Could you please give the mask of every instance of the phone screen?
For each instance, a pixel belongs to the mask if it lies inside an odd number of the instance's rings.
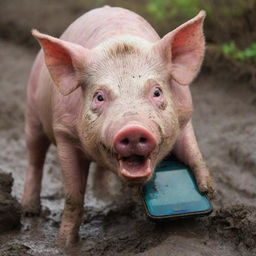
[[[174,215],[190,213],[203,212],[211,209],[211,205],[207,198],[199,193],[196,183],[193,176],[187,168],[186,166],[180,163],[172,161],[167,161],[158,166],[155,173],[154,177],[144,186],[144,200],[146,204],[147,208],[149,212],[152,216],[157,216]]]

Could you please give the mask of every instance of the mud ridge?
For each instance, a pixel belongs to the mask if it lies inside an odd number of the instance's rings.
[[[13,181],[11,174],[4,173],[0,168],[0,233],[6,231],[16,228],[20,226],[21,212],[21,207],[17,200],[11,196]]]
[[[241,204],[240,205],[236,205],[225,207],[227,208],[222,208],[217,211],[215,216],[211,220],[211,229],[213,229],[219,234],[228,240],[233,240],[236,245],[238,245],[241,243],[246,244],[247,248],[254,249],[256,248],[256,207],[249,207],[245,205]]]

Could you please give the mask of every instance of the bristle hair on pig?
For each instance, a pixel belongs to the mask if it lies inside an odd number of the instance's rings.
[[[62,245],[67,246],[78,240],[78,234],[83,214],[84,197],[90,163],[94,162],[98,165],[101,172],[112,171],[126,183],[138,185],[142,185],[152,177],[156,166],[167,154],[173,154],[181,161],[190,166],[194,173],[199,189],[203,193],[212,193],[213,189],[209,172],[200,152],[191,121],[193,107],[189,85],[199,72],[204,57],[205,43],[203,31],[204,11],[161,38],[146,20],[137,14],[126,9],[106,6],[86,13],[71,24],[59,38],[53,37],[32,29],[32,33],[42,47],[36,58],[30,76],[27,88],[27,102],[25,130],[28,153],[28,165],[22,202],[24,213],[28,215],[38,214],[40,210],[40,197],[42,173],[45,157],[50,144],[56,145],[59,162],[62,170],[64,184],[65,202],[58,239]]]

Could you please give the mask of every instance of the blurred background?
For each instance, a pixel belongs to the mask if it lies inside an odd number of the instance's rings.
[[[31,35],[31,29],[36,28],[45,33],[55,36],[60,36],[65,29],[69,24],[88,10],[106,5],[118,6],[130,9],[138,13],[148,20],[160,35],[162,36],[194,16],[202,9],[206,10],[207,16],[205,23],[205,34],[207,43],[211,53],[209,57],[213,63],[212,67],[216,67],[216,56],[222,55],[230,60],[233,60],[233,68],[236,68],[236,76],[240,76],[255,80],[255,74],[247,64],[256,64],[256,0],[139,0],[72,0],[43,0],[0,0],[0,38],[26,47],[39,48],[38,44]],[[245,65],[241,70],[240,64]]]
[[[162,36],[180,24],[196,15],[202,9],[206,10],[207,16],[205,25],[206,37],[208,43],[224,46],[224,52],[228,53],[234,57],[240,59],[252,58],[256,56],[256,32],[255,28],[256,24],[256,7],[255,0],[139,0],[72,0],[74,1],[66,0],[32,0],[0,0],[0,36],[5,39],[14,41],[21,44],[28,46],[37,44],[30,34],[31,28],[38,28],[44,32],[58,37],[68,25],[78,17],[88,10],[108,4],[108,5],[124,7],[134,11],[146,18]]]
[[[149,21],[158,33],[162,36],[193,17],[203,8],[207,13],[204,29],[207,43],[206,55],[202,70],[191,86],[194,105],[193,123],[200,147],[214,179],[217,195],[213,202],[215,211],[209,217],[174,222],[163,225],[157,225],[145,219],[144,207],[138,201],[134,202],[129,193],[105,206],[96,202],[89,181],[85,203],[85,219],[81,227],[82,242],[72,255],[82,255],[165,256],[173,255],[186,256],[248,256],[256,255],[256,187],[256,76],[256,0],[60,0],[0,0],[0,149],[0,178],[2,172],[12,173],[14,180],[12,195],[20,201],[22,195],[24,179],[27,162],[24,131],[24,120],[26,85],[31,67],[37,52],[41,48],[30,32],[33,27],[58,38],[68,25],[88,10],[106,5],[125,7],[136,12]],[[41,217],[32,219],[22,218],[20,229],[0,234],[0,255],[13,256],[50,255],[54,256],[65,255],[54,246],[63,206],[63,188],[61,180],[61,173],[53,146],[47,157],[44,173],[42,196],[43,213]],[[0,180],[0,219],[10,227],[14,221],[2,218],[1,178]]]

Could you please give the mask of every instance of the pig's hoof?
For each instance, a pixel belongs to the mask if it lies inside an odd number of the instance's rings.
[[[215,198],[216,194],[215,190],[212,183],[211,179],[209,177],[209,180],[205,183],[199,183],[198,186],[200,193],[203,194],[207,195],[208,198],[211,199]]]
[[[22,207],[22,211],[24,216],[27,217],[39,216],[41,211],[41,205],[39,204],[23,204]]]

